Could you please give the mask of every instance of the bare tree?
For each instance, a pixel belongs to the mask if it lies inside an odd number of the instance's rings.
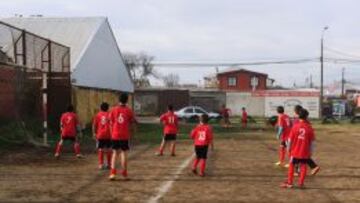
[[[178,87],[179,85],[179,79],[180,81],[179,75],[171,73],[167,75],[162,77],[163,82],[166,87]]]
[[[160,78],[156,72],[153,67],[152,62],[154,59],[154,57],[146,54],[147,53],[133,53],[127,52],[123,54],[124,62],[130,72],[136,87],[145,87],[150,86],[150,84],[149,77],[152,76],[156,78]]]

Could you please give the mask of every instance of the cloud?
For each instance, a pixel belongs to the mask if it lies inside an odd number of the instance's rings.
[[[320,38],[322,27],[329,24],[330,28],[326,33],[325,40],[326,46],[342,50],[355,54],[360,55],[360,28],[358,24],[360,2],[355,0],[320,0],[316,1],[308,0],[301,1],[287,0],[222,0],[199,0],[195,1],[187,0],[125,0],[121,1],[113,0],[66,0],[58,1],[36,0],[14,0],[0,2],[0,12],[7,16],[17,13],[28,15],[33,14],[43,14],[47,16],[108,16],[122,51],[145,52],[155,56],[157,60],[193,61],[232,61],[270,59],[287,59],[320,57]],[[319,63],[308,63],[297,65],[277,65],[246,67],[246,68],[267,73],[281,84],[286,85],[292,85],[294,81],[301,84],[308,75],[312,74],[316,83],[318,82],[319,74]],[[178,73],[182,82],[191,83],[196,83],[205,75],[210,72],[214,72],[214,67],[202,68],[191,68],[191,75],[188,68],[159,68],[164,73]],[[339,77],[339,72],[343,66],[342,64],[325,64],[325,82],[331,82]],[[356,65],[347,65],[347,72],[350,78],[360,74],[360,70]],[[343,57],[340,55],[326,52],[326,56]]]

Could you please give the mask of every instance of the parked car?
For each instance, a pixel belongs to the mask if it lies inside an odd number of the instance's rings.
[[[222,116],[218,113],[212,112],[208,112],[202,108],[197,106],[187,106],[175,112],[175,116],[176,115],[181,119],[183,119],[187,121],[195,121],[203,114],[207,114],[209,117],[209,119],[220,119],[221,117]]]

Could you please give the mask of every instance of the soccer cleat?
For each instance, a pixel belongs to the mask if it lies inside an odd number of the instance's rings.
[[[283,183],[279,186],[282,188],[288,189],[293,188],[293,185],[291,184],[289,184],[286,182]]]
[[[283,164],[283,163],[279,161],[274,164],[277,166],[282,166]]]
[[[97,166],[99,167],[98,168],[99,170],[103,170],[103,165],[101,164]]]
[[[315,168],[311,170],[311,175],[313,176],[317,174],[320,170],[320,167],[319,166],[315,167]]]
[[[289,168],[289,164],[284,164],[286,165],[282,165],[284,166],[282,167]]]
[[[80,154],[76,154],[76,157],[79,159],[84,158],[84,156]]]
[[[55,153],[54,157],[57,159],[59,159],[60,155],[59,153]]]
[[[163,153],[158,152],[154,154],[157,156],[163,156]]]
[[[200,178],[201,177],[205,177],[205,173],[199,173]]]
[[[171,156],[174,157],[177,155],[174,153],[172,153]]]
[[[197,175],[198,173],[196,169],[193,169],[191,170],[193,174]]]
[[[115,174],[111,174],[109,177],[109,180],[112,181],[116,179],[116,175]]]

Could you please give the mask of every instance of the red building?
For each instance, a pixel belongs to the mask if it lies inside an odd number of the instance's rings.
[[[217,74],[217,78],[219,83],[219,89],[224,90],[242,91],[246,92],[258,90],[266,90],[268,86],[272,85],[273,81],[272,79],[268,79],[268,75],[263,73],[255,72],[243,69],[238,68],[236,69],[230,69],[220,72]]]

